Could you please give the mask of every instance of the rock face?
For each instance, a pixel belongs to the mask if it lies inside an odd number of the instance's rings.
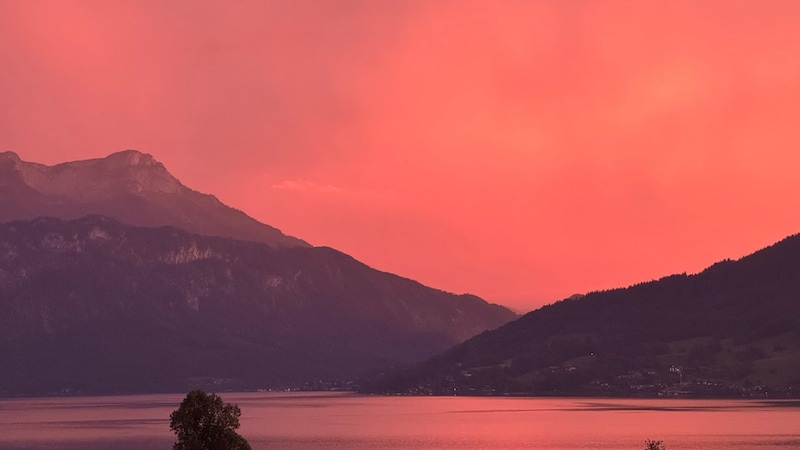
[[[46,218],[0,224],[0,360],[2,364],[0,394],[16,394],[179,391],[205,384],[218,390],[266,387],[305,380],[349,378],[386,365],[421,360],[485,330],[498,327],[516,316],[508,310],[472,296],[448,294],[368,267],[333,249],[302,246],[276,247],[250,241],[198,235],[172,227],[145,228],[126,225],[107,217],[95,215],[73,220]],[[64,174],[30,165],[23,170],[14,169],[37,194],[52,189],[85,199],[105,197],[89,187],[76,188],[66,181],[82,168],[62,167]],[[126,183],[136,180],[145,192],[180,192],[187,189],[170,178],[146,155],[128,153],[115,155],[104,170],[131,172],[123,163],[135,162],[157,170],[143,169],[141,178],[126,176]],[[137,189],[128,183],[122,190]]]
[[[309,246],[305,241],[282,234],[279,230],[254,220],[242,212],[224,205],[213,196],[199,193],[184,186],[150,155],[133,150],[128,150],[112,154],[105,158],[68,162],[52,166],[23,161],[13,152],[0,153],[0,222],[31,219],[44,216],[72,219],[91,214],[107,215],[129,224],[145,226],[175,226],[194,233],[263,242],[277,247]]]

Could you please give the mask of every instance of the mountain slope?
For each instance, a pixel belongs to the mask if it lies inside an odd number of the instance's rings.
[[[419,361],[486,329],[496,327],[516,317],[510,311],[472,296],[459,296],[428,288],[416,282],[374,270],[333,249],[301,247],[277,248],[266,244],[193,234],[173,227],[150,228],[129,226],[101,215],[66,221],[49,217],[0,224],[0,357],[3,362],[0,393],[113,392],[181,390],[207,382],[217,389],[257,388],[303,380],[348,378],[390,363]]]
[[[184,186],[167,171],[165,167],[151,156],[134,150],[126,150],[103,158],[70,162],[49,166],[23,161],[13,152],[0,153],[0,222],[31,219],[44,216],[72,219],[91,214],[99,214],[113,217],[125,223],[142,226],[175,226],[194,233],[256,241],[279,247],[308,246],[304,241],[285,235],[278,230],[253,219],[242,212],[224,205],[213,196],[199,193]]]
[[[773,394],[794,395],[791,386],[800,387],[800,236],[793,236],[738,261],[722,261],[695,275],[676,275],[626,288],[594,293],[556,303],[532,312],[496,330],[483,333],[420,365],[403,371],[395,371],[374,380],[367,390],[378,391],[488,393],[510,392],[544,395],[584,394],[599,395],[761,395],[764,389],[772,389]]]

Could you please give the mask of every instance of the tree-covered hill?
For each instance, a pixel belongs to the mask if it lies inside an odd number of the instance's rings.
[[[478,394],[519,393],[538,395],[758,395],[770,390],[777,395],[794,395],[800,384],[800,236],[793,236],[739,260],[718,262],[697,275],[679,274],[621,289],[592,293],[551,304],[528,314],[494,331],[487,331],[419,365],[380,374],[366,381],[364,390],[375,392],[449,393]]]

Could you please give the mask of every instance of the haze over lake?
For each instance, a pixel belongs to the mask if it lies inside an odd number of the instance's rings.
[[[249,441],[254,449],[405,449],[416,448],[439,449],[608,449],[643,449],[645,439],[661,439],[670,450],[689,449],[737,449],[795,448],[800,445],[800,404],[795,401],[571,398],[405,397],[362,396],[346,393],[222,393],[223,401],[239,404],[242,410],[240,433]],[[169,414],[180,404],[181,394],[126,396],[16,399],[0,400],[0,449],[117,449],[170,448],[174,437],[169,430]]]

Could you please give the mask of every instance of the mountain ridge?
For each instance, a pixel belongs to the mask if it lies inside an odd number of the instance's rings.
[[[133,225],[150,226],[172,225],[200,234],[258,241],[281,247],[310,246],[306,241],[284,234],[278,229],[255,220],[243,212],[225,205],[212,195],[200,193],[187,187],[169,173],[165,167],[149,154],[134,150],[123,150],[102,158],[65,162],[51,166],[24,161],[14,152],[0,152],[0,222],[31,219],[42,216],[51,216],[70,220],[90,214],[108,215]]]
[[[402,362],[418,361],[486,329],[493,328],[517,317],[512,311],[470,295],[457,295],[427,287],[415,281],[373,269],[338,250],[310,245],[223,204],[216,197],[191,190],[174,177],[151,155],[130,149],[101,158],[50,165],[25,162],[14,152],[0,153],[0,311],[0,360],[6,362],[0,381],[0,395],[176,391],[201,386],[217,389],[255,389],[309,381],[353,379],[364,371]]]
[[[771,395],[797,397],[800,386],[800,235],[793,235],[735,261],[727,259],[716,263],[696,274],[676,274],[622,288],[593,292],[544,306],[494,330],[486,331],[416,366],[386,373],[371,380],[365,390],[375,392],[488,394],[649,396],[680,395],[742,397]]]
[[[373,269],[347,255],[327,247],[272,247],[262,243],[193,234],[172,226],[134,227],[103,216],[94,215],[68,221],[48,217],[0,224],[0,350],[0,359],[6,362],[0,388],[5,394],[141,392],[187,389],[199,378],[229,389],[256,389],[311,380],[351,380],[365,371],[400,362],[418,361],[486,329],[496,327],[516,317],[509,310],[468,295],[456,295],[423,286],[415,281]]]

